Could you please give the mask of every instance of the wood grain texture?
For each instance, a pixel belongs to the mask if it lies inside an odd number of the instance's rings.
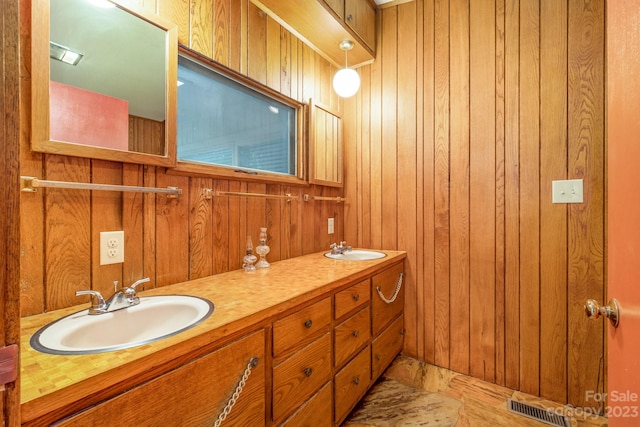
[[[604,299],[604,195],[604,103],[604,1],[587,1],[569,0],[569,15],[575,18],[569,21],[568,66],[568,166],[569,178],[584,179],[584,203],[570,206],[568,220],[568,302],[568,400],[579,406],[589,406],[584,390],[604,390],[604,322],[585,322],[582,307],[587,298]],[[592,357],[584,358],[585,353],[589,353]]]
[[[545,301],[544,308],[540,314],[540,364],[546,367],[546,374],[540,377],[540,393],[554,401],[563,402],[567,399],[566,391],[567,371],[567,335],[562,332],[567,330],[567,239],[557,237],[567,235],[567,205],[548,203],[552,199],[550,181],[567,178],[567,99],[555,94],[567,92],[567,33],[568,11],[566,2],[543,2],[541,6],[541,96],[540,102],[541,162],[541,182],[540,197],[541,201],[540,262],[546,267],[541,270],[540,285],[540,300]]]
[[[453,370],[468,374],[470,367],[470,300],[471,296],[470,279],[470,160],[470,32],[470,5],[468,0],[451,0],[449,8],[450,54],[450,94],[450,122],[456,124],[449,127],[450,148],[449,182],[450,264],[457,266],[450,271],[449,287],[450,307],[449,311],[450,321],[450,358],[449,365]]]
[[[397,246],[407,250],[408,293],[415,286],[416,298],[407,298],[405,305],[405,328],[417,337],[405,340],[403,351],[429,362],[496,383],[563,402],[581,405],[585,390],[598,390],[604,377],[600,360],[603,346],[601,325],[586,325],[580,309],[588,295],[602,296],[604,288],[603,219],[604,157],[603,67],[604,13],[601,2],[526,0],[436,0],[405,3],[379,9],[380,30],[377,62],[360,69],[363,85],[355,100],[345,102],[346,165],[355,169],[355,180],[348,175],[344,194],[356,194],[355,206],[346,209],[346,223],[357,223],[356,229],[348,231],[349,239],[376,249],[391,241],[384,237],[397,233]],[[582,177],[589,186],[584,204],[572,206],[550,204],[551,180]],[[416,148],[416,189],[407,183],[407,153]],[[418,94],[415,117],[405,112],[405,86]],[[395,88],[396,114],[386,114],[387,87]],[[383,213],[398,211],[398,224],[387,228]],[[389,170],[395,171],[397,194],[389,195],[379,187],[391,188]],[[407,187],[416,193],[416,205],[398,195]],[[384,47],[389,40],[396,40],[395,63],[387,57],[395,51]],[[416,252],[402,238],[416,235]],[[411,14],[419,17],[416,27],[404,19]],[[583,346],[595,341],[597,350],[589,353]],[[415,225],[401,221],[415,215]],[[395,126],[395,133],[385,133]]]
[[[0,84],[0,184],[3,200],[0,210],[0,309],[0,346],[11,345],[19,342],[20,326],[20,308],[18,302],[20,295],[20,267],[21,261],[20,240],[20,219],[21,195],[17,183],[21,165],[20,161],[21,145],[25,135],[21,131],[21,117],[22,89],[20,55],[20,47],[17,41],[17,35],[22,31],[20,17],[24,13],[23,2],[12,0],[4,2],[0,5],[0,61],[3,67]],[[0,410],[3,415],[3,424],[8,427],[17,427],[20,423],[20,375],[18,372],[17,381],[4,386],[0,392]]]

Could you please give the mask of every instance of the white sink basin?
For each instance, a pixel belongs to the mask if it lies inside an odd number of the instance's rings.
[[[31,339],[31,346],[40,352],[59,355],[100,353],[138,346],[176,334],[192,327],[209,317],[215,308],[210,301],[198,297],[179,295],[141,297],[138,305],[99,315],[89,315],[87,309],[67,316],[47,325],[34,334]]]
[[[330,252],[324,254],[324,256],[329,258],[338,260],[355,261],[370,260],[382,258],[386,256],[384,253],[375,251],[354,249],[355,250],[347,251],[343,254],[333,254]]]

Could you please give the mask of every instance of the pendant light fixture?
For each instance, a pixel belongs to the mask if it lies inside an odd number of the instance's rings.
[[[339,96],[346,98],[353,96],[358,91],[360,84],[360,78],[358,73],[353,69],[348,68],[347,52],[353,48],[354,44],[351,40],[344,40],[339,45],[340,49],[345,51],[345,68],[339,70],[335,75],[333,79],[333,85],[334,89]]]

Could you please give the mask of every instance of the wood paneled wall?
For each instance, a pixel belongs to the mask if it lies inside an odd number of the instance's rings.
[[[23,133],[21,145],[21,174],[55,180],[183,188],[183,195],[176,199],[149,194],[49,189],[21,196],[21,311],[24,316],[82,303],[75,295],[76,290],[93,288],[109,295],[113,290],[113,280],[128,284],[139,278],[151,277],[153,286],[162,286],[240,268],[247,233],[257,245],[259,227],[268,226],[270,253],[267,259],[274,261],[326,249],[331,242],[342,240],[344,225],[343,206],[332,202],[302,202],[302,194],[330,196],[342,195],[342,190],[319,186],[291,186],[206,178],[172,174],[164,168],[34,153],[29,151],[29,133]],[[337,109],[338,99],[329,86],[335,68],[247,0],[194,0],[188,1],[158,0],[132,1],[138,6],[146,7],[178,24],[180,43],[297,100],[307,102],[311,97]],[[25,132],[30,128],[29,30],[30,0],[22,0],[22,97],[26,101],[22,109],[22,126]],[[99,266],[99,232],[112,230],[125,230],[125,263]],[[203,194],[203,188],[230,191],[296,195],[301,201],[287,201],[239,197],[216,197],[208,201]],[[336,217],[336,233],[331,236],[327,234],[327,217]]]
[[[586,320],[582,306],[587,298],[604,298],[604,0],[418,0],[378,11],[377,61],[359,70],[363,85],[357,96],[344,102],[344,122],[346,153],[346,240],[357,246],[407,250],[406,333],[404,352],[427,362],[559,402],[592,407],[594,402],[585,402],[585,390],[602,391],[604,380],[603,323]],[[551,180],[584,179],[584,204],[551,204]]]

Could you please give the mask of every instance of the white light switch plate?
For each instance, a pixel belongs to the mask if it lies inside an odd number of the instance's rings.
[[[109,264],[122,263],[124,262],[124,231],[113,231],[109,232],[100,232],[100,265],[105,265]]]
[[[574,180],[562,180],[552,181],[552,203],[583,203],[583,179],[576,179]]]

